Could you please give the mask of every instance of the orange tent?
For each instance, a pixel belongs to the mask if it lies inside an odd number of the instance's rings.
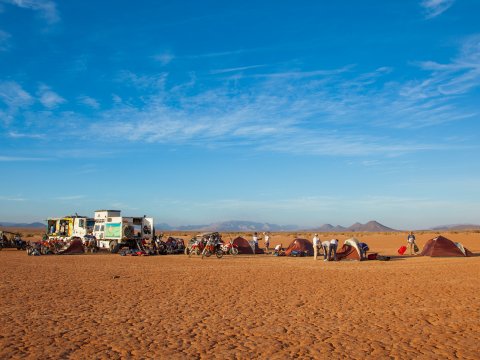
[[[360,261],[361,259],[359,244],[358,240],[356,238],[352,238],[347,240],[346,240],[341,248],[337,250],[337,260],[356,260]]]
[[[304,252],[306,256],[313,256],[314,252],[313,249],[313,245],[309,240],[300,238],[296,238],[292,242],[285,251],[285,256],[290,256],[292,251],[295,251]]]

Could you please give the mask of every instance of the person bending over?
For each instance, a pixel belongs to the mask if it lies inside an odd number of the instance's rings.
[[[333,254],[333,260],[336,261],[337,261],[337,253],[338,241],[337,239],[334,239],[330,240],[329,256],[328,257],[331,262],[332,260],[332,252]]]

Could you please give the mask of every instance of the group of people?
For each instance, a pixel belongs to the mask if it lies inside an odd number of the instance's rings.
[[[330,261],[332,260],[337,261],[337,257],[338,239],[333,239],[320,242],[319,234],[315,234],[312,240],[314,252],[314,260],[317,260],[319,250],[323,250],[324,261]]]
[[[317,260],[320,250],[323,254],[324,261],[337,261],[338,239],[334,239],[321,241],[317,233],[315,233],[312,240],[314,253],[314,260]],[[410,255],[416,254],[419,250],[416,241],[415,235],[411,231],[407,238],[407,243]],[[366,259],[369,248],[367,244],[359,242],[359,246],[360,254],[362,259]],[[257,232],[254,232],[252,239],[250,243],[254,252],[258,247],[259,236]],[[263,232],[266,251],[269,254],[270,238],[271,236],[269,232]],[[280,252],[282,248],[281,243],[273,249],[275,253]]]
[[[337,261],[338,239],[324,240],[326,241],[321,242],[318,234],[315,234],[312,240],[314,252],[314,260],[317,260],[318,255],[319,251],[323,252],[324,261]],[[358,243],[358,247],[360,252],[360,259],[367,259],[367,253],[370,249],[366,243]]]

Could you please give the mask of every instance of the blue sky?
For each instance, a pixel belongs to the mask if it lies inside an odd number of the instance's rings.
[[[480,1],[473,0],[345,1],[117,1],[113,2],[33,0],[0,0],[0,221],[35,221],[71,213],[92,214],[97,208],[119,208],[127,215],[152,215],[157,223],[200,224],[236,219],[314,227],[326,223],[346,225],[374,219],[394,228],[423,228],[441,224],[479,223],[480,204],[479,127],[480,113]]]

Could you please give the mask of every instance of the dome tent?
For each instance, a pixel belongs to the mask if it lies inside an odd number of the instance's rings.
[[[466,257],[473,256],[470,250],[469,250],[459,243],[456,243],[442,236],[438,236],[438,237],[428,240],[420,254],[421,256],[442,257]]]

